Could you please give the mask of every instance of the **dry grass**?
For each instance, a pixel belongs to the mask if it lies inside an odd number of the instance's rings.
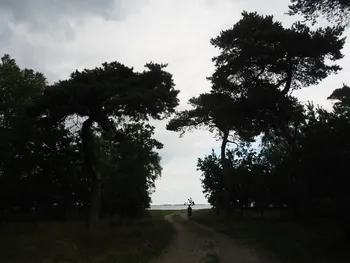
[[[170,224],[164,220],[162,216],[156,214],[150,217],[134,221],[127,226],[120,226],[117,221],[112,220],[104,221],[96,231],[89,233],[81,222],[13,223],[0,225],[0,262],[5,263],[58,263],[62,262],[107,263],[117,262],[119,263],[148,262],[151,258],[160,254],[172,237],[173,230]]]
[[[273,217],[262,219],[255,216],[246,216],[242,218],[238,217],[229,219],[225,216],[220,216],[214,215],[209,211],[199,211],[194,213],[194,220],[198,222],[209,226],[219,231],[227,234],[243,242],[248,242],[262,249],[271,252],[277,256],[279,262],[294,263],[307,263],[311,262],[324,263],[343,263],[350,262],[350,255],[348,251],[350,247],[350,242],[346,238],[341,227],[334,222],[325,219],[291,220],[277,220]]]

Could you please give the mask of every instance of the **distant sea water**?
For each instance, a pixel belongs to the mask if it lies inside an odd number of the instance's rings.
[[[162,205],[151,205],[150,210],[182,210],[187,209],[187,207],[186,205],[176,204],[166,204]],[[210,209],[212,208],[212,206],[208,204],[197,204],[192,207],[194,209],[192,210]]]

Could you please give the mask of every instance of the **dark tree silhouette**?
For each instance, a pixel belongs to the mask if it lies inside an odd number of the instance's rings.
[[[101,140],[102,148],[99,156],[98,169],[103,176],[102,199],[102,214],[117,214],[126,217],[134,217],[142,215],[145,208],[149,208],[150,202],[150,195],[155,188],[155,180],[160,177],[162,169],[160,162],[161,158],[155,150],[161,149],[164,146],[160,142],[152,138],[154,132],[154,128],[148,124],[138,123],[129,123],[124,125],[119,129],[126,137],[124,141],[110,140]]]
[[[36,219],[43,219],[49,217],[53,211],[53,204],[56,204],[57,215],[64,217],[74,199],[71,187],[77,184],[76,168],[79,164],[80,157],[75,139],[62,123],[58,122],[50,127],[43,127],[33,120],[28,118],[25,111],[26,104],[33,98],[41,94],[45,88],[46,82],[44,75],[29,69],[21,69],[9,55],[1,57],[0,70],[0,177],[0,219],[10,220],[16,214],[27,214],[35,210]]]
[[[178,104],[177,96],[178,92],[175,88],[171,74],[163,70],[167,66],[151,63],[146,64],[147,71],[139,72],[134,72],[132,68],[127,67],[117,62],[105,63],[100,67],[90,70],[86,69],[81,72],[75,71],[68,80],[61,81],[46,89],[44,93],[28,107],[28,112],[33,116],[38,116],[47,122],[53,124],[63,120],[72,115],[77,115],[86,118],[81,129],[81,134],[84,156],[84,166],[87,177],[91,182],[91,196],[89,222],[89,228],[93,229],[98,222],[101,190],[101,176],[95,167],[94,140],[91,129],[95,122],[100,126],[105,136],[111,136],[119,140],[123,140],[123,134],[116,132],[111,117],[118,123],[122,123],[126,119],[138,121],[145,120],[149,118],[161,119],[170,115]]]
[[[221,150],[221,165],[223,172],[222,180],[228,188],[227,181],[228,162],[225,160],[227,144],[239,139],[250,140],[261,133],[267,133],[272,129],[277,130],[284,135],[291,146],[295,144],[288,127],[294,113],[301,112],[301,105],[289,94],[294,90],[318,84],[322,80],[332,73],[336,73],[342,68],[331,62],[343,58],[341,51],[345,41],[341,36],[344,28],[338,27],[329,27],[313,31],[305,25],[297,23],[290,28],[284,28],[281,23],[273,20],[273,16],[262,16],[256,13],[242,12],[243,18],[231,28],[221,32],[219,36],[211,40],[212,45],[220,50],[220,54],[213,58],[215,65],[215,71],[209,79],[213,85],[210,93],[203,94],[189,100],[194,109],[179,112],[176,117],[169,122],[167,129],[177,131],[184,131],[188,128],[207,127],[210,131],[217,131],[222,139]],[[227,210],[229,210],[228,195],[226,192],[226,200]]]
[[[291,5],[289,6],[290,12],[289,10],[289,15],[295,15],[297,14],[302,15],[308,20],[316,24],[316,19],[320,16],[324,17],[329,21],[333,21],[342,24],[349,24],[350,12],[350,0],[291,0]]]
[[[48,96],[46,89],[54,92],[54,87],[48,87],[44,76],[32,70],[19,68],[14,60],[6,54],[2,59],[0,65],[0,122],[1,126],[0,151],[0,220],[12,221],[17,220],[55,220],[82,219],[90,205],[89,197],[90,179],[82,169],[83,156],[79,150],[82,148],[82,141],[78,131],[82,123],[73,118],[62,118],[62,121],[47,118],[47,113],[54,114],[57,109],[46,110],[35,119],[28,116],[28,104],[33,101],[43,100],[42,95]],[[150,205],[150,195],[155,187],[154,183],[161,173],[160,157],[156,150],[161,149],[163,144],[153,138],[154,128],[145,122],[134,122],[131,118],[122,120],[118,118],[109,120],[113,133],[111,137],[99,126],[92,126],[90,134],[94,142],[94,167],[101,178],[101,216],[107,216],[113,214],[129,218],[143,215],[144,210]]]

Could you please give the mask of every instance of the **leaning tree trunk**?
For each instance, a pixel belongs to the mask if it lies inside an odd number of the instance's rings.
[[[100,204],[101,194],[101,179],[100,175],[95,168],[94,163],[95,158],[94,157],[94,151],[95,153],[94,144],[94,140],[93,135],[91,129],[93,122],[93,118],[89,118],[83,123],[81,135],[83,147],[84,161],[84,168],[87,176],[90,181],[91,185],[90,194],[90,204],[88,216],[88,227],[91,232],[95,228],[99,221]]]
[[[223,138],[221,146],[221,163],[223,171],[226,171],[227,170],[227,166],[229,165],[227,165],[226,154],[226,147],[227,145],[229,132],[227,131],[225,131],[223,135]]]
[[[223,192],[224,196],[225,204],[225,208],[227,215],[231,214],[230,195],[230,187],[228,177],[229,176],[228,171],[229,166],[228,165],[228,161],[226,158],[226,147],[228,142],[229,130],[225,130],[223,136],[223,138],[221,146],[221,162],[223,173],[223,182],[224,188],[225,188]]]

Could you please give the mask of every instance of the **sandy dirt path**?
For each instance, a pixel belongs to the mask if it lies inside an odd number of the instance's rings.
[[[173,214],[166,216],[166,219],[172,223],[176,233],[173,240],[161,257],[153,261],[152,263],[268,263],[272,262],[261,258],[255,250],[239,244],[231,238],[223,234],[218,233],[207,227],[198,224],[194,222],[189,222],[184,214]]]

